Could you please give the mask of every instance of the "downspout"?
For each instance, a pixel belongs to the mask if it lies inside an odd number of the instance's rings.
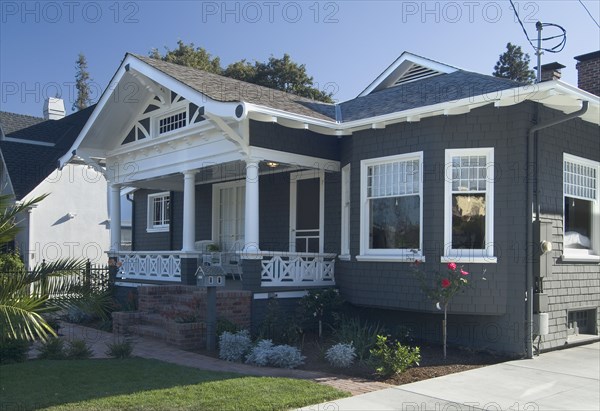
[[[534,284],[533,271],[534,246],[533,241],[533,215],[535,212],[535,221],[539,223],[540,217],[540,212],[538,170],[537,132],[541,130],[557,125],[581,116],[587,112],[589,101],[582,101],[582,108],[561,118],[533,126],[528,133],[527,148],[527,171],[529,174],[529,165],[534,164],[534,177],[527,177],[527,205],[528,209],[527,216],[528,220],[526,225],[527,233],[527,247],[526,256],[527,260],[526,273],[526,325],[527,329],[526,336],[526,349],[527,358],[533,358],[533,288]],[[531,255],[529,255],[529,247],[531,247]]]

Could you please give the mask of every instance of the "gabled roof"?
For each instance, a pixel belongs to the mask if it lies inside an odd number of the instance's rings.
[[[323,120],[335,121],[335,105],[316,101],[289,93],[218,75],[204,71],[139,55],[128,53],[138,59],[216,101],[223,102],[245,102],[274,109]]]
[[[451,73],[459,69],[455,67],[430,59],[408,52],[403,52],[394,62],[371,83],[358,97],[363,97],[368,95],[388,88],[439,75]]]
[[[80,132],[87,119],[93,110],[94,106],[92,106],[59,120],[43,120],[28,127],[15,130],[11,133],[7,133],[6,137],[10,137],[11,141],[0,141],[0,149],[10,177],[16,199],[20,200],[30,192],[56,169],[58,159],[68,151]],[[42,141],[49,144],[41,144],[25,142],[15,142],[12,138],[21,140]],[[4,118],[16,118],[20,116],[12,113],[2,113]]]
[[[417,108],[483,95],[522,86],[524,85],[511,80],[460,70],[456,70],[447,74],[441,74],[393,86],[344,102],[340,104],[342,122],[354,121]]]
[[[0,127],[4,135],[8,135],[22,129],[30,127],[41,122],[45,122],[45,119],[41,117],[37,117],[26,115],[0,111]]]

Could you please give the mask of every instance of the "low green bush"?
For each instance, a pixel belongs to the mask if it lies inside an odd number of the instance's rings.
[[[342,316],[338,325],[333,330],[333,336],[335,341],[339,343],[352,344],[355,350],[356,356],[359,361],[364,361],[368,358],[370,351],[376,344],[378,335],[385,333],[384,328],[378,323],[361,322],[359,318],[353,317]]]
[[[66,358],[66,354],[64,342],[61,338],[49,338],[46,342],[42,344],[39,350],[38,358],[41,359],[58,360],[62,360]]]
[[[125,339],[124,341],[112,343],[113,344],[107,344],[107,348],[106,354],[110,357],[118,359],[122,359],[131,357],[133,350],[134,346],[132,342]]]
[[[14,363],[23,362],[27,360],[27,354],[31,345],[28,341],[19,339],[6,339],[2,338],[0,341],[0,364],[7,364]]]
[[[70,342],[68,347],[66,351],[66,358],[71,359],[87,359],[93,356],[93,352],[92,351],[85,341],[80,339],[77,339]]]
[[[387,377],[404,372],[405,370],[414,365],[418,366],[421,358],[419,347],[413,347],[405,346],[397,341],[389,341],[387,336],[378,335],[375,348],[370,350],[372,360],[375,366],[376,373],[382,377]]]

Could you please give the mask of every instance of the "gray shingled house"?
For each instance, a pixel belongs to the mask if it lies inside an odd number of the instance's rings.
[[[68,152],[95,107],[90,107],[66,117],[62,100],[51,98],[44,117],[36,117],[0,111],[0,182],[3,194],[10,195],[14,201],[29,200],[43,194],[50,194],[45,200],[32,207],[18,219],[21,229],[12,245],[21,255],[27,267],[32,267],[44,261],[48,262],[67,257],[89,259],[95,263],[106,260],[104,254],[108,249],[109,242],[107,192],[106,181],[102,174],[86,165],[70,164],[61,170],[57,168],[59,159]]]
[[[124,187],[134,188],[132,251],[119,251],[120,230],[111,232],[111,256],[119,261],[116,284],[122,291],[142,286],[196,284],[197,267],[205,262],[208,242],[220,247],[218,265],[234,275],[236,285],[251,296],[247,307],[254,323],[260,322],[269,299],[278,299],[283,310],[313,287],[337,286],[343,298],[366,314],[411,326],[417,337],[439,339],[438,318],[434,305],[424,297],[411,273],[410,264],[419,259],[428,270],[441,270],[451,261],[462,265],[475,276],[485,272],[486,279],[455,298],[450,307],[449,341],[477,348],[531,356],[534,337],[541,337],[542,350],[598,337],[600,294],[600,101],[597,90],[582,89],[552,78],[531,86],[459,69],[405,52],[356,98],[339,104],[326,104],[208,73],[128,53],[63,163],[73,160],[105,164],[114,199]],[[579,57],[581,66],[596,68],[592,75],[598,78],[598,52]],[[120,204],[113,200],[110,218],[119,219]]]

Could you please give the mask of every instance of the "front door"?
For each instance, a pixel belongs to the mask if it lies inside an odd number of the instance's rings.
[[[214,215],[213,228],[213,240],[217,241],[222,251],[232,251],[234,247],[238,246],[244,242],[245,217],[245,181],[240,181],[232,182],[221,184],[215,184],[213,190],[213,211]]]
[[[291,174],[290,197],[290,252],[298,252],[323,253],[323,214],[324,210],[323,187],[323,177],[322,173],[305,171],[305,172]]]

